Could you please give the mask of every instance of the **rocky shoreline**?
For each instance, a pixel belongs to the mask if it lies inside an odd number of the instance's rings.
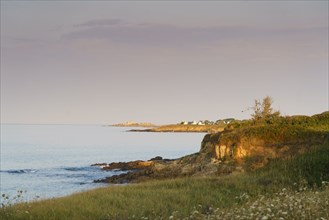
[[[167,159],[163,159],[162,157],[158,156],[156,157],[146,161],[139,160],[127,162],[113,162],[108,164],[104,163],[97,163],[90,166],[97,166],[101,167],[102,170],[109,171],[127,171],[129,172],[118,175],[114,175],[103,179],[94,180],[94,182],[98,183],[100,182],[104,183],[121,184],[133,182],[135,182],[143,177],[147,177],[152,175],[151,174],[154,172],[153,169],[155,166],[159,166],[159,164],[166,165],[170,163],[175,160]]]
[[[106,171],[129,171],[126,173],[110,176],[103,179],[94,180],[95,183],[100,183],[121,184],[142,182],[144,181],[151,180],[170,179],[179,177],[198,176],[221,175],[226,175],[235,172],[242,172],[243,168],[237,164],[227,161],[223,161],[215,159],[204,153],[197,153],[176,159],[164,159],[159,156],[146,161],[136,160],[138,161],[121,162],[106,164],[103,163],[99,164],[94,164],[91,166],[99,166]]]

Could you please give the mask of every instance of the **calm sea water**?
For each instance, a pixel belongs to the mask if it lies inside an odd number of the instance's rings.
[[[17,190],[23,190],[23,201],[33,200],[37,198],[43,199],[68,195],[73,193],[103,186],[105,184],[93,183],[93,180],[120,173],[121,172],[103,171],[98,167],[92,167],[91,164],[102,162],[108,163],[112,162],[138,160],[147,160],[156,156],[173,159],[188,154],[193,153],[198,151],[204,134],[196,133],[160,133],[138,132],[125,132],[127,128],[101,126],[97,125],[7,125],[1,125],[1,134],[0,193],[12,196],[17,195]]]

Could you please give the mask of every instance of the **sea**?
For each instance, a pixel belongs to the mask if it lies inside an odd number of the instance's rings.
[[[43,125],[1,124],[0,173],[0,183],[1,203],[13,203],[60,197],[75,193],[109,185],[102,183],[94,183],[95,180],[123,173],[122,171],[104,171],[99,167],[90,165],[98,163],[125,162],[135,160],[148,160],[157,156],[170,159],[178,158],[199,151],[201,142],[204,137],[204,133],[179,133],[127,132],[127,130],[136,128],[103,126],[99,125]]]

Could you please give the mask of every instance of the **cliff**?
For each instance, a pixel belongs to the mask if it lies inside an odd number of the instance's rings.
[[[270,123],[266,122],[261,123],[249,122],[245,124],[233,124],[222,132],[211,134],[207,134],[202,141],[200,152],[222,161],[234,161],[240,164],[247,163],[248,167],[252,169],[261,167],[267,164],[271,159],[280,157],[281,158],[291,157],[304,152],[310,150],[312,146],[319,144],[328,143],[329,139],[329,111],[324,113],[312,116],[313,117],[304,116],[282,117],[278,118],[277,121]]]

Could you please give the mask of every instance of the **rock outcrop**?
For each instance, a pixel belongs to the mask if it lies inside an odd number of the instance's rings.
[[[271,159],[280,157],[285,158],[308,151],[310,146],[323,143],[329,140],[329,134],[325,132],[310,131],[304,135],[302,130],[295,136],[303,136],[301,137],[285,137],[280,140],[279,137],[276,141],[265,139],[267,138],[260,135],[249,135],[245,133],[238,133],[234,131],[226,131],[213,134],[207,134],[202,141],[200,153],[206,154],[211,157],[221,161],[233,161],[241,165],[248,161],[249,168],[258,168],[267,164]]]
[[[172,160],[156,158],[148,161],[135,161],[124,163],[111,163],[101,168],[104,170],[115,170],[130,171],[123,174],[110,176],[104,179],[96,180],[93,182],[102,182],[115,184],[132,183],[155,179],[167,179],[180,177],[193,176],[225,175],[236,171],[240,172],[243,171],[242,167],[233,162],[223,162],[214,158],[210,155],[206,153],[199,153],[201,152],[183,157],[178,159]]]
[[[98,166],[102,168],[104,170],[118,170],[122,171],[133,170],[140,170],[148,168],[154,166],[155,163],[165,163],[171,161],[170,159],[163,159],[162,157],[158,156],[146,161],[139,160],[127,162],[113,162],[108,164],[106,163],[98,163],[90,165],[92,166]]]
[[[154,162],[152,161],[146,161],[136,160],[138,161],[124,162],[114,162],[102,167],[103,170],[120,170],[124,171],[131,170],[139,170],[144,169],[146,168],[154,165]]]

